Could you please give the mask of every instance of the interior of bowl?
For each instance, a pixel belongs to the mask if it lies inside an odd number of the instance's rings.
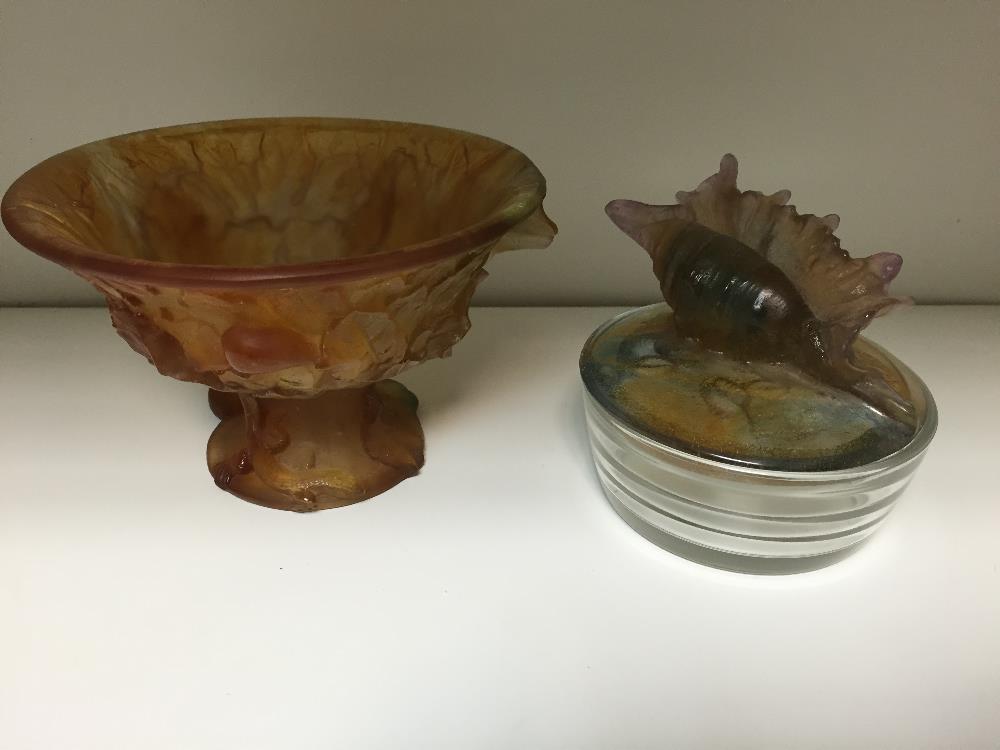
[[[324,263],[400,252],[444,242],[498,235],[535,211],[544,193],[544,179],[531,162],[517,150],[482,136],[430,126],[378,121],[292,118],[219,122],[177,126],[114,137],[72,149],[43,162],[19,178],[4,198],[3,219],[13,235],[29,248],[73,267],[98,257],[104,262],[254,268]]]

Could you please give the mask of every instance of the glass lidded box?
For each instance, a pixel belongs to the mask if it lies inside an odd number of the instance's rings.
[[[665,303],[628,312],[599,327],[585,344],[580,360],[588,428],[598,474],[610,503],[632,527],[659,545],[698,562],[742,572],[791,573],[823,567],[852,553],[881,525],[916,470],[937,428],[937,410],[927,387],[907,366],[860,334],[872,319],[906,302],[887,289],[902,267],[902,257],[889,251],[854,259],[834,236],[840,217],[798,213],[786,189],[770,194],[737,188],[737,159],[727,153],[717,171],[694,190],[677,192],[677,205],[652,205],[630,200],[612,200],[605,209],[612,221],[649,254]]]

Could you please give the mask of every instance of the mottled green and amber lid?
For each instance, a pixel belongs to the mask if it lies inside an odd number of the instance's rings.
[[[670,307],[660,303],[625,313],[599,327],[585,344],[580,361],[581,374],[589,395],[614,419],[631,430],[667,448],[729,464],[770,471],[831,471],[863,466],[892,455],[909,444],[926,416],[925,387],[906,366],[866,338],[856,341],[854,356],[866,366],[877,368],[892,388],[915,404],[918,419],[916,429],[883,414],[853,394],[831,387],[789,364],[741,361],[704,348],[674,332]]]

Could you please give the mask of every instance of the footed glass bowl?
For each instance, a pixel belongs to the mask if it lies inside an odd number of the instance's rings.
[[[209,386],[211,407],[221,421],[208,443],[208,465],[217,485],[250,502],[287,510],[310,511],[358,502],[385,490],[421,469],[424,443],[414,396],[390,377],[410,366],[447,353],[469,328],[468,305],[491,254],[515,248],[548,246],[557,231],[542,209],[546,180],[528,158],[509,146],[478,135],[416,124],[342,119],[297,118],[227,121],[170,127],[114,137],[69,150],[34,167],[15,182],[2,199],[2,222],[19,243],[81,275],[106,295],[113,323],[121,336],[164,375]]]

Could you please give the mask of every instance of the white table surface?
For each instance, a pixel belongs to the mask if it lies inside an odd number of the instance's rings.
[[[654,547],[619,520],[599,490],[584,432],[576,358],[586,335],[615,309],[476,309],[472,330],[451,358],[422,365],[401,378],[418,394],[428,447],[424,472],[372,501],[304,516],[255,507],[215,489],[204,463],[205,442],[215,422],[206,405],[206,388],[162,378],[114,334],[103,309],[3,309],[0,319],[0,749],[275,748],[999,748],[1000,739],[1000,307],[927,307],[877,320],[870,333],[923,375],[937,399],[942,421],[929,455],[884,529],[854,557],[823,571],[784,578],[751,577],[703,568]]]

